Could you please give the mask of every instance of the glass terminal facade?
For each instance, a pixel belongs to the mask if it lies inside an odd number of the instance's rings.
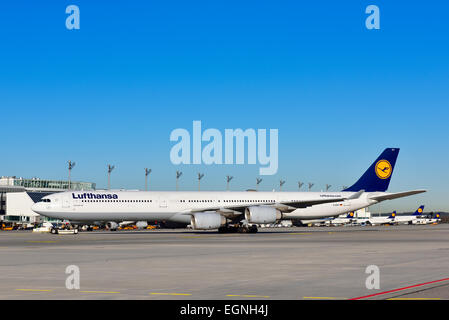
[[[69,181],[46,180],[36,179],[18,179],[16,178],[13,185],[16,186],[23,187],[27,189],[57,189],[61,190],[61,189],[65,190],[69,189]],[[70,190],[95,190],[97,184],[86,182],[70,182]]]

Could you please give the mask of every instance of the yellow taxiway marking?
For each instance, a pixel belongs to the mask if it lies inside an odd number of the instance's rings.
[[[269,298],[270,296],[254,295],[237,295],[229,294],[225,296],[230,297],[237,297],[254,298]]]
[[[389,300],[441,300],[441,298],[388,298],[390,299],[386,299]]]
[[[152,295],[164,295],[179,296],[189,296],[193,294],[181,293],[157,293],[153,292],[149,294]]]
[[[97,293],[112,294],[117,294],[121,292],[109,291],[79,291],[82,293]]]
[[[16,291],[23,291],[38,292],[49,292],[53,290],[34,289],[16,289]]]
[[[336,297],[302,297],[305,299],[313,299],[330,300],[344,300],[348,298]]]
[[[55,243],[58,241],[25,241],[28,243]]]

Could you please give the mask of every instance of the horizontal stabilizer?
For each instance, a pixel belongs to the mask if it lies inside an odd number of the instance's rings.
[[[390,200],[398,198],[404,197],[421,193],[426,192],[426,190],[411,190],[413,191],[408,191],[395,193],[391,193],[374,196],[370,197],[370,199],[378,201]]]

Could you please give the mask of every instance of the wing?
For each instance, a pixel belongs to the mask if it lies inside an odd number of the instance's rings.
[[[390,200],[398,198],[404,197],[421,193],[426,192],[426,190],[414,190],[410,191],[394,193],[389,193],[372,196],[371,195],[370,199],[378,201]]]
[[[183,214],[192,214],[198,212],[214,211],[221,214],[226,217],[234,217],[244,213],[244,212],[247,207],[258,206],[271,206],[277,209],[282,212],[291,212],[299,208],[304,208],[315,205],[336,202],[340,202],[345,200],[345,198],[339,198],[325,199],[318,199],[298,201],[284,201],[277,203],[254,203],[248,204],[236,205],[217,207],[201,208],[197,209],[191,209],[183,212]]]

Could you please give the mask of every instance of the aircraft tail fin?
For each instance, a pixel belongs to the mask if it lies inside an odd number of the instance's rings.
[[[414,213],[413,215],[416,216],[421,216],[423,214],[424,206],[425,205],[421,205]]]
[[[372,164],[360,178],[357,182],[350,187],[342,191],[348,191],[357,192],[361,190],[365,190],[365,192],[385,192],[388,188],[393,171],[398,155],[400,148],[386,148],[382,153]]]
[[[396,211],[393,211],[388,218],[393,219],[396,217]]]

